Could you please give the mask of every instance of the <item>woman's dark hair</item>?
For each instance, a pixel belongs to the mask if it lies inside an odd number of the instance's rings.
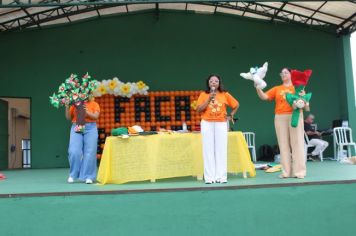
[[[282,70],[286,69],[287,70],[291,73],[291,69],[287,67],[283,67]]]
[[[222,79],[220,78],[221,77],[215,74],[211,74],[211,76],[210,74],[206,80],[206,88],[205,92],[208,93],[210,93],[210,89],[211,91],[209,84],[209,80],[213,77],[214,77],[218,78],[219,82],[219,84],[218,91],[221,92],[226,92],[226,89],[225,91],[222,81]]]

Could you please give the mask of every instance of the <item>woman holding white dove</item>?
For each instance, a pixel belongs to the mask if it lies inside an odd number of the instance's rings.
[[[274,120],[276,133],[281,157],[282,173],[279,178],[287,178],[291,177],[302,178],[306,177],[306,161],[304,155],[304,135],[303,112],[300,113],[299,122],[297,127],[292,127],[291,124],[292,114],[294,110],[292,106],[288,102],[286,99],[286,93],[294,94],[295,90],[291,78],[291,70],[285,67],[280,73],[282,84],[272,88],[266,92],[263,92],[261,88],[256,87],[257,94],[261,100],[271,101],[275,101],[275,118]],[[302,90],[299,95],[302,96],[306,93]],[[304,108],[309,110],[309,104]]]

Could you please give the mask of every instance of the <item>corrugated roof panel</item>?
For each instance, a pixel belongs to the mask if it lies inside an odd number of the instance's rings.
[[[91,12],[83,13],[79,14],[70,16],[69,17],[71,21],[75,21],[85,19],[94,17],[98,17],[98,15],[96,11],[89,11]]]
[[[242,13],[244,12],[233,9],[227,8],[217,7],[216,12],[218,12],[228,14],[238,15],[242,15]]]
[[[207,13],[214,13],[215,9],[215,6],[206,5],[194,4],[188,4],[187,6],[187,10],[194,11],[200,13],[198,12]]]
[[[288,11],[295,13],[299,13],[299,14],[307,16],[311,16],[314,12],[313,10],[308,10],[302,7],[292,5],[288,4],[284,6],[283,10]]]
[[[186,6],[186,4],[184,3],[160,3],[159,6],[160,9],[164,9],[179,10],[185,10]]]
[[[42,26],[54,25],[59,24],[69,23],[68,19],[66,18],[59,18],[61,19],[54,20],[47,22],[39,24]]]
[[[155,9],[155,4],[131,4],[133,5],[128,5],[129,12],[138,11],[153,9]]]
[[[261,15],[252,13],[246,12],[244,16],[254,18],[260,19],[269,20],[272,18]]]
[[[23,17],[24,16],[26,16],[26,13],[24,11],[20,10],[21,11],[17,11],[9,14],[1,15],[0,18],[0,22],[4,22],[12,20]]]
[[[110,15],[115,14],[126,13],[127,11],[127,10],[126,6],[117,6],[119,7],[114,7],[102,9],[98,10],[101,15]]]
[[[19,10],[19,8],[0,8],[0,15],[6,13],[16,10]]]
[[[320,13],[316,13],[314,16],[314,18],[315,18],[328,22],[338,25],[339,24],[342,22],[343,22],[343,20],[339,18],[334,17]]]
[[[322,7],[321,10],[323,12],[338,16],[342,18],[346,19],[352,15],[356,12],[356,4],[350,2],[344,1],[340,2],[329,2]]]
[[[301,2],[293,1],[286,4],[277,14],[283,18],[275,18],[275,20],[281,20],[284,18],[299,22],[306,24],[312,24],[319,25],[318,19],[335,25],[339,24],[356,12],[356,4],[350,1],[332,1],[325,4],[325,1],[305,1]],[[244,15],[249,17],[268,20],[272,17],[266,15],[272,15],[286,3],[282,2],[260,2],[231,2],[209,3],[200,4],[198,3],[158,3],[159,9],[186,10],[193,11],[197,13],[212,13],[215,11],[222,13],[236,15],[242,15],[246,6],[248,9]],[[65,18],[64,13],[75,14],[69,17],[73,20],[79,20],[87,18],[96,17],[98,11],[100,15],[106,15],[122,13],[127,13],[127,7],[130,12],[155,9],[157,4],[145,4],[131,4],[119,6],[114,6],[96,10],[94,5],[87,5],[71,6],[63,7],[64,11],[58,7],[31,7],[26,9],[29,14],[34,14],[36,19],[43,20],[48,19],[49,15],[56,18],[61,17]],[[30,18],[26,14],[21,8],[15,8],[0,8],[0,23],[9,21],[14,27],[19,23],[15,22],[21,19],[20,23],[24,23],[28,22]],[[77,9],[86,11],[87,8],[91,12],[76,14]],[[3,5],[14,1],[12,0],[2,0]],[[33,4],[44,0],[32,0]],[[322,6],[319,13],[314,11]],[[307,20],[311,15],[315,20]],[[43,11],[48,11],[46,14],[38,14]],[[61,0],[61,2],[68,2],[72,0]],[[49,11],[51,8],[57,11]],[[303,15],[306,17],[300,17],[297,15]],[[219,5],[216,9],[215,4]],[[47,21],[46,25],[51,24]],[[353,23],[349,22],[346,26]],[[58,20],[54,22],[57,24]],[[287,11],[292,13],[287,13]]]
[[[319,8],[322,4],[324,4],[325,1],[319,1],[315,2],[293,2],[292,4],[301,6],[307,8],[312,9],[310,10],[315,10]]]
[[[33,14],[49,10],[53,9],[52,10],[59,8],[57,7],[48,7],[42,8],[44,7],[29,7],[31,8],[26,8],[27,11],[31,14]]]
[[[261,4],[276,8],[280,8],[283,4],[284,3],[278,2],[260,2]]]

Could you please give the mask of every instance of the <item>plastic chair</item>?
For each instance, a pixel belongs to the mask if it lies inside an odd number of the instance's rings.
[[[307,161],[307,157],[309,153],[308,152],[308,148],[313,147],[315,147],[315,145],[310,144],[310,141],[308,135],[304,132],[305,148],[305,157]],[[323,160],[323,152],[320,152],[319,157],[322,162]]]
[[[257,161],[256,156],[255,139],[255,133],[251,132],[243,132],[243,134],[249,149],[251,149],[251,153],[253,162],[256,162]]]
[[[352,135],[352,129],[347,127],[338,127],[333,129],[334,145],[334,157],[335,155],[337,161],[340,161],[340,154],[344,149],[344,147],[347,147],[347,156],[350,157],[352,156],[351,147],[353,147],[355,152],[356,152],[356,144],[353,140]]]

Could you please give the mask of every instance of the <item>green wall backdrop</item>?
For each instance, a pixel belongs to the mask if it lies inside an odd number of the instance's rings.
[[[301,69],[312,68],[314,72],[307,89],[313,92],[312,105],[312,112],[316,114],[317,122],[320,128],[327,128],[333,119],[348,117],[342,39],[330,34],[291,25],[272,24],[254,20],[226,15],[202,15],[180,12],[161,12],[158,19],[151,11],[138,14],[119,16],[39,30],[15,33],[0,34],[0,82],[0,96],[32,97],[32,148],[33,168],[62,167],[67,165],[67,147],[69,135],[69,125],[64,117],[63,110],[57,110],[49,106],[48,96],[56,90],[61,82],[72,72],[82,74],[88,71],[99,80],[118,77],[123,81],[145,81],[152,91],[165,90],[196,90],[204,88],[205,78],[211,73],[216,73],[222,76],[225,86],[242,104],[238,114],[240,120],[234,129],[255,132],[257,145],[276,143],[273,122],[273,104],[260,101],[257,97],[252,83],[239,77],[239,73],[247,71],[250,66],[260,65],[267,60],[270,66],[266,79],[269,87],[280,83],[279,72],[283,66]]]
[[[353,138],[355,141],[356,137],[356,109],[354,85],[353,71],[352,64],[351,52],[350,41],[350,36],[344,36],[343,39],[344,56],[345,76],[345,82],[347,98],[347,106],[348,112],[349,126],[352,128],[353,132]],[[356,156],[356,153],[352,154]]]

